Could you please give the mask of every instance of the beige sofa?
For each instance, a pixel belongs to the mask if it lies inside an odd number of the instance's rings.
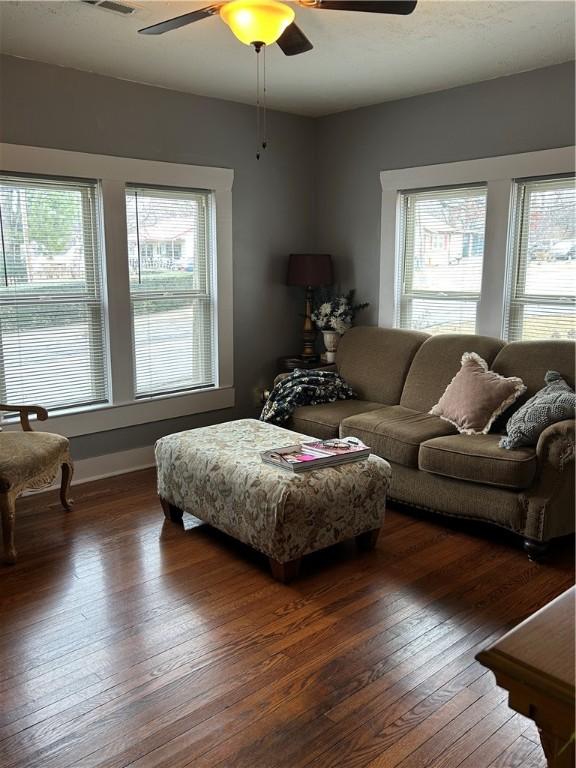
[[[490,522],[521,535],[530,558],[542,555],[551,539],[574,532],[574,420],[563,421],[546,428],[536,446],[509,450],[497,447],[506,419],[496,423],[493,433],[486,435],[461,435],[448,423],[428,413],[460,367],[462,353],[472,351],[482,356],[493,370],[505,376],[521,376],[528,392],[516,403],[516,408],[543,386],[547,370],[557,370],[574,386],[574,345],[567,341],[504,342],[498,339],[473,335],[429,335],[417,332],[358,326],[341,337],[335,368],[357,393],[359,399],[297,408],[288,427],[318,437],[357,436],[392,465],[391,499],[447,515]]]

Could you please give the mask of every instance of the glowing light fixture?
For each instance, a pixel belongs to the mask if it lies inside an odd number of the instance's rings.
[[[274,0],[233,0],[221,6],[219,13],[223,21],[229,26],[233,33],[242,43],[259,47],[263,44],[269,45],[277,41],[288,26],[294,21],[295,15],[294,10],[285,4]]]

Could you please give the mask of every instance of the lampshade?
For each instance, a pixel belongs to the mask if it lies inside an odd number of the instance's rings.
[[[261,43],[269,45],[277,41],[287,27],[294,21],[295,13],[292,8],[276,0],[233,0],[222,5],[219,11],[220,16],[240,41],[248,45],[255,43]]]
[[[288,268],[287,284],[290,285],[306,287],[317,287],[329,285],[333,284],[333,269],[331,256],[328,254],[290,254]]]

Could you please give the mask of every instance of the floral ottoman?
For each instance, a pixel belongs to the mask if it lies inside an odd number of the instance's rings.
[[[374,455],[363,461],[296,474],[263,463],[258,453],[302,441],[303,435],[252,419],[245,419],[177,433],[161,438],[155,445],[159,495],[166,518],[180,523],[184,510],[268,556],[274,578],[287,581],[297,575],[300,557],[354,536],[362,548],[374,547],[384,517],[386,496],[391,476],[390,465],[384,460]]]

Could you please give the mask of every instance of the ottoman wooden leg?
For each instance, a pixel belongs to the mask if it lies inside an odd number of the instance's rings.
[[[13,565],[16,561],[15,536],[15,517],[16,513],[15,506],[15,498],[8,494],[0,494],[0,510],[2,526],[4,557],[5,562]]]
[[[301,562],[301,558],[283,563],[279,562],[273,558],[269,558],[269,562],[273,578],[283,583],[288,583],[297,577],[299,572]]]
[[[374,549],[376,545],[380,533],[380,529],[374,529],[363,533],[356,536],[356,542],[359,549],[363,551],[369,551]]]
[[[164,512],[165,517],[169,520],[176,523],[181,523],[183,516],[183,510],[177,507],[165,499],[161,497],[159,497],[162,508]]]

